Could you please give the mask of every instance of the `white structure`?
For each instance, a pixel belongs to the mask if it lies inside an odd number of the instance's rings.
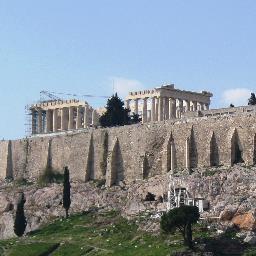
[[[155,121],[159,121],[176,118],[181,118],[184,112],[202,110],[208,110],[210,103],[210,99],[213,95],[209,92],[203,91],[200,93],[181,90],[175,89],[173,84],[159,87],[151,90],[147,90],[135,92],[130,92],[126,99],[126,107],[131,109],[131,112],[138,114],[142,117],[143,122]]]
[[[175,184],[172,174],[170,174],[169,179],[169,188],[167,198],[167,210],[168,210],[185,205],[197,206],[199,208],[199,212],[201,213],[209,208],[209,202],[203,198],[201,197],[193,198],[189,197],[189,194],[186,188],[185,188],[179,184]]]
[[[71,130],[75,130],[92,126],[97,126],[99,123],[99,116],[96,110],[94,109],[86,102],[73,99],[74,100],[53,100],[47,101],[32,105],[29,108],[32,120],[32,134],[38,134],[55,132]]]

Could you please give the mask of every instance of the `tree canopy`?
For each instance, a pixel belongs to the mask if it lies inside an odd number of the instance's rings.
[[[256,98],[255,93],[251,93],[251,96],[248,100],[248,105],[256,105]]]
[[[117,93],[107,100],[106,111],[100,118],[99,121],[102,127],[106,127],[121,126],[133,123],[139,122],[139,118],[138,115],[133,114],[130,118],[129,114],[130,110],[124,107],[124,102],[118,97]]]
[[[171,233],[177,229],[181,232],[184,239],[184,244],[190,247],[191,249],[192,245],[192,227],[191,229],[192,224],[196,223],[198,220],[200,216],[199,212],[198,207],[194,206],[189,206],[185,205],[177,208],[172,209],[162,215],[161,219],[160,224],[162,230],[167,233]]]

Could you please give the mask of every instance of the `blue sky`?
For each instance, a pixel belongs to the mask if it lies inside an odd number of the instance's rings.
[[[171,82],[178,88],[192,91],[208,90],[214,93],[212,107],[228,106],[231,102],[237,105],[245,104],[251,91],[256,91],[256,30],[256,0],[250,0],[160,0],[156,1],[150,0],[90,0],[53,0],[36,1],[28,0],[0,0],[0,103],[1,109],[0,138],[16,138],[23,137],[25,133],[25,105],[39,100],[39,91],[44,90],[67,93],[102,95],[111,95],[113,91],[113,82],[117,91],[123,96],[130,90],[149,88]],[[95,97],[86,99],[92,106],[100,106],[106,104],[104,99]]]

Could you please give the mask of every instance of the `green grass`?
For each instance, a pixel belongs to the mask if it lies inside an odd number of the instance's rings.
[[[181,235],[177,232],[168,236],[164,234],[154,234],[139,230],[137,225],[139,221],[143,221],[139,217],[135,220],[129,221],[121,217],[119,213],[115,211],[101,212],[92,211],[81,214],[74,215],[67,219],[59,219],[45,226],[40,229],[29,233],[26,237],[0,241],[0,255],[17,256],[43,256],[47,255],[58,256],[94,255],[135,256],[164,256],[175,255],[176,252],[187,251],[189,250],[183,246],[183,241]],[[240,255],[248,255],[246,256],[256,255],[256,247],[244,246],[243,244],[239,245],[239,241],[235,241],[235,233],[229,231],[221,237],[217,237],[213,231],[209,231],[203,224],[197,224],[194,228],[193,236],[196,242],[195,250],[200,251],[200,244],[206,244],[208,249],[215,251],[219,255],[229,255],[230,250],[240,251]]]
[[[52,256],[73,255],[120,255],[125,256],[144,255],[153,256],[157,255],[162,256],[169,255],[171,251],[173,252],[185,250],[181,242],[173,245],[168,245],[168,237],[164,235],[154,235],[143,231],[139,231],[135,221],[128,221],[120,216],[118,212],[112,211],[101,213],[86,213],[72,216],[68,219],[60,219],[38,230],[32,232],[24,238],[19,238],[0,242],[0,251],[5,252],[5,255],[25,256],[31,256],[48,255],[49,251],[54,246],[58,245],[58,248],[51,254]]]

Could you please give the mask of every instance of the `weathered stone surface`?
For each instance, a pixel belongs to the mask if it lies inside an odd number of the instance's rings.
[[[0,142],[0,179],[6,177],[7,173],[12,173],[13,179],[26,178],[37,178],[44,170],[49,159],[53,168],[61,171],[64,166],[69,166],[71,178],[82,181],[88,179],[88,175],[94,179],[104,179],[110,177],[115,177],[126,183],[166,173],[170,170],[170,162],[176,171],[180,171],[188,165],[193,168],[201,168],[205,166],[220,165],[229,166],[235,162],[234,158],[237,145],[241,151],[243,160],[246,165],[251,165],[255,164],[256,145],[255,141],[256,127],[256,112],[241,112],[241,115],[194,118],[189,118],[133,125],[108,129],[86,129],[80,132],[29,138],[11,141],[11,150],[8,151],[8,144],[5,140]],[[219,180],[212,180],[209,191],[213,196],[218,194],[220,189],[223,189],[221,175]],[[172,136],[173,154],[174,159],[170,159],[171,155],[169,142]],[[234,175],[231,179],[238,182],[241,177]],[[190,143],[187,150],[185,145],[188,138]],[[117,177],[115,174],[117,165],[119,170]],[[241,189],[246,190],[246,182]],[[119,147],[114,147],[117,140]],[[116,180],[112,180],[113,185]]]
[[[248,233],[244,240],[244,242],[248,243],[252,245],[255,245],[256,243],[256,234],[252,232]]]
[[[3,213],[0,217],[0,239],[4,239],[12,237],[16,234],[14,234],[14,228],[13,230],[14,225],[14,221],[13,214],[11,213]]]
[[[241,229],[248,230],[256,230],[256,220],[255,209],[254,211],[250,211],[242,214],[237,215],[232,218],[232,223],[234,224]]]
[[[231,168],[222,167],[209,169],[194,169],[193,173],[189,175],[187,171],[176,173],[173,177],[172,182],[178,186],[186,188],[191,197],[202,197],[210,202],[210,208],[200,215],[217,223],[220,216],[221,223],[217,228],[222,230],[235,224],[242,229],[249,230],[255,229],[255,208],[256,202],[254,196],[255,192],[256,174],[256,167],[248,168],[237,165]],[[154,194],[156,199],[167,194],[168,189],[169,175],[158,175],[145,180],[139,180],[126,185],[118,186],[114,186],[110,188],[103,186],[98,187],[97,182],[71,182],[71,203],[70,214],[87,210],[91,207],[95,207],[120,210],[122,215],[130,218],[138,215],[153,216],[157,216],[155,223],[159,223],[159,216],[158,213],[166,210],[167,204],[159,200],[148,202],[144,200],[148,192]],[[24,191],[26,199],[25,212],[28,221],[27,232],[36,228],[54,218],[62,217],[66,214],[62,206],[62,184],[54,184],[48,187],[41,188],[34,185],[21,187],[17,188],[11,184],[2,183],[0,186],[0,201],[3,206],[0,215],[0,228],[1,226],[0,238],[5,238],[12,235],[11,231],[13,224],[6,225],[14,218],[15,210],[11,206],[7,213],[8,204],[16,206],[16,201],[20,191]],[[155,224],[149,225],[145,224],[146,230],[159,230],[159,225]],[[217,188],[213,191],[213,186]]]
[[[12,209],[12,205],[11,204],[8,200],[4,195],[0,195],[0,214],[4,212],[7,212],[11,210]]]

